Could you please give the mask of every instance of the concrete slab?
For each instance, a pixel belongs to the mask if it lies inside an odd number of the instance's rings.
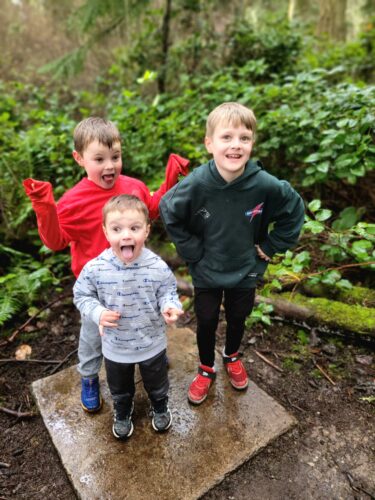
[[[187,388],[196,372],[197,364],[197,352],[194,333],[189,329],[169,329],[168,355],[170,362],[170,404],[174,418],[172,428],[166,434],[158,434],[153,431],[148,414],[149,404],[141,383],[137,385],[134,418],[134,433],[127,442],[116,441],[111,432],[112,414],[111,398],[102,372],[101,385],[105,405],[99,414],[87,415],[80,407],[80,379],[75,366],[33,383],[32,388],[46,426],[79,498],[107,500],[159,498],[163,500],[186,500],[198,498],[271,441],[289,429],[295,422],[294,418],[269,396],[251,381],[246,392],[237,392],[230,386],[220,360],[217,360],[218,376],[206,401],[200,407],[192,407],[187,400]]]

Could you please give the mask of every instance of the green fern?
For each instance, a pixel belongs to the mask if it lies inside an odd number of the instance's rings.
[[[0,297],[0,326],[4,325],[4,323],[11,319],[15,314],[19,312],[22,306],[22,302],[17,298],[7,295],[3,296],[5,297]]]

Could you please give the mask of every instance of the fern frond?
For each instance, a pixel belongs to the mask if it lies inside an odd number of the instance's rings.
[[[9,320],[20,310],[22,305],[21,302],[17,299],[8,295],[4,297],[0,297],[0,326],[2,326],[5,322]]]

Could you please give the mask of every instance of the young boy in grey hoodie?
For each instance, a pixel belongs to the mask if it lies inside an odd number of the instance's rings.
[[[108,383],[114,404],[114,420],[112,429],[115,437],[123,440],[133,433],[132,413],[135,390],[134,375],[135,365],[138,364],[145,388],[151,403],[152,426],[157,431],[166,431],[172,424],[172,415],[168,405],[168,393],[169,385],[166,352],[167,343],[165,325],[174,323],[183,312],[178,298],[175,278],[166,263],[154,253],[144,247],[150,228],[148,210],[145,204],[136,197],[129,195],[119,195],[110,199],[103,208],[103,229],[110,246],[97,257],[86,264],[80,274],[73,288],[75,304],[81,314],[82,328],[100,330],[102,337],[102,349],[104,357]]]

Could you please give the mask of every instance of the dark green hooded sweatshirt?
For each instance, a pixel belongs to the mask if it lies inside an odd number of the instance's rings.
[[[271,258],[275,253],[284,252],[296,244],[304,219],[304,205],[302,199],[287,181],[280,180],[266,172],[258,162],[248,161],[243,174],[231,182],[226,182],[220,175],[213,160],[197,168],[162,197],[159,207],[161,216],[168,234],[175,245],[180,256],[188,263],[194,286],[205,288],[252,288],[264,273],[268,263],[257,256],[255,245],[259,244],[264,253]],[[269,232],[270,223],[274,223],[272,230]]]

